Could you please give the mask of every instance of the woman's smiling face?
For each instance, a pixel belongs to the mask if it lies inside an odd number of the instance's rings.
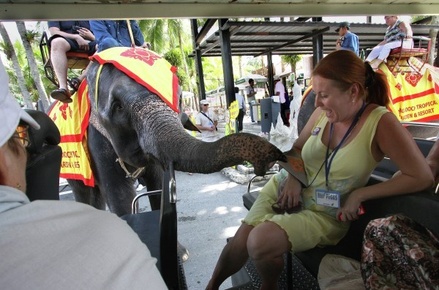
[[[352,90],[353,89],[349,89],[344,91],[340,89],[333,80],[327,79],[322,77],[316,74],[313,78],[313,90],[316,94],[315,105],[321,108],[325,112],[329,122],[332,123],[338,122],[351,121],[356,108],[357,107],[354,102],[355,100]]]

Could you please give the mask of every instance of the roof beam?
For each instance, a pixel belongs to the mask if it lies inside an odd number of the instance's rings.
[[[266,53],[275,51],[276,50],[290,45],[301,41],[305,39],[311,38],[317,35],[319,35],[329,30],[331,28],[327,27],[326,28],[314,31],[299,38],[292,41],[286,42],[285,44],[277,46],[271,49],[267,50],[260,54],[254,56],[256,57]]]

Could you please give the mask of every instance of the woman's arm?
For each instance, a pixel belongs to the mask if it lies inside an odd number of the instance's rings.
[[[439,183],[439,139],[437,139],[437,140],[431,149],[427,157],[426,158],[427,164],[429,165],[435,179],[436,184],[438,181]]]
[[[297,206],[300,200],[300,195],[302,188],[302,184],[294,177],[289,173],[285,181],[284,180],[283,188],[279,197],[278,202],[281,208],[291,208]],[[311,136],[311,132],[318,118],[322,112],[320,108],[316,108],[312,114],[304,127],[301,132],[299,136],[293,144],[292,149],[296,149],[300,152],[308,138]]]
[[[405,34],[405,38],[412,38],[413,36],[412,28],[411,28],[410,24],[406,23],[404,21],[400,23],[399,27]]]
[[[352,220],[357,218],[357,211],[363,201],[390,196],[411,193],[423,190],[433,186],[433,175],[424,157],[409,132],[403,127],[392,113],[384,114],[378,124],[377,130],[373,141],[371,150],[376,160],[380,160],[383,155],[389,157],[400,169],[401,173],[386,181],[373,185],[357,189],[352,192],[339,212],[343,213],[341,220]]]

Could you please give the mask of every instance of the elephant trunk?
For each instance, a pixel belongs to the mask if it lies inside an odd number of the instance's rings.
[[[204,142],[193,137],[183,128],[181,121],[171,109],[159,99],[148,97],[133,107],[134,115],[138,117],[136,121],[139,143],[145,157],[149,156],[157,159],[164,166],[173,161],[175,170],[197,173],[210,173],[219,171],[226,167],[240,164],[244,161],[252,162],[256,175],[264,175],[276,160],[286,161],[286,158],[278,148],[263,138],[252,134],[244,133],[233,134],[222,138],[215,142]]]
[[[215,142],[203,142],[185,133],[180,142],[176,142],[174,150],[165,150],[169,153],[166,159],[174,161],[175,170],[198,173],[210,173],[219,171],[224,168],[240,164],[245,161],[253,163],[255,175],[263,176],[276,160],[286,161],[286,158],[280,150],[265,139],[255,135],[246,133],[233,134],[222,138]]]

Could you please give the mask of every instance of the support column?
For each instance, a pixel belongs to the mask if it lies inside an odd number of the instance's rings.
[[[274,79],[273,68],[272,57],[272,53],[271,51],[267,53],[267,61],[268,75],[269,97],[273,96],[274,94],[274,82],[273,77]]]
[[[314,36],[312,40],[313,42],[313,69],[319,61],[323,58],[323,35],[321,34]],[[322,21],[322,18],[320,17],[313,17],[311,21],[318,22]]]
[[[224,80],[226,99],[227,109],[231,103],[235,100],[234,83],[233,69],[232,60],[232,55],[230,41],[230,33],[229,28],[227,24],[228,19],[220,19],[219,22],[221,49],[222,60]]]
[[[197,77],[197,83],[198,97],[200,100],[206,98],[205,89],[204,78],[203,69],[202,65],[201,52],[197,43],[196,42],[197,35],[198,33],[198,29],[197,20],[195,19],[191,19],[192,38],[193,42],[194,54],[195,65]]]

